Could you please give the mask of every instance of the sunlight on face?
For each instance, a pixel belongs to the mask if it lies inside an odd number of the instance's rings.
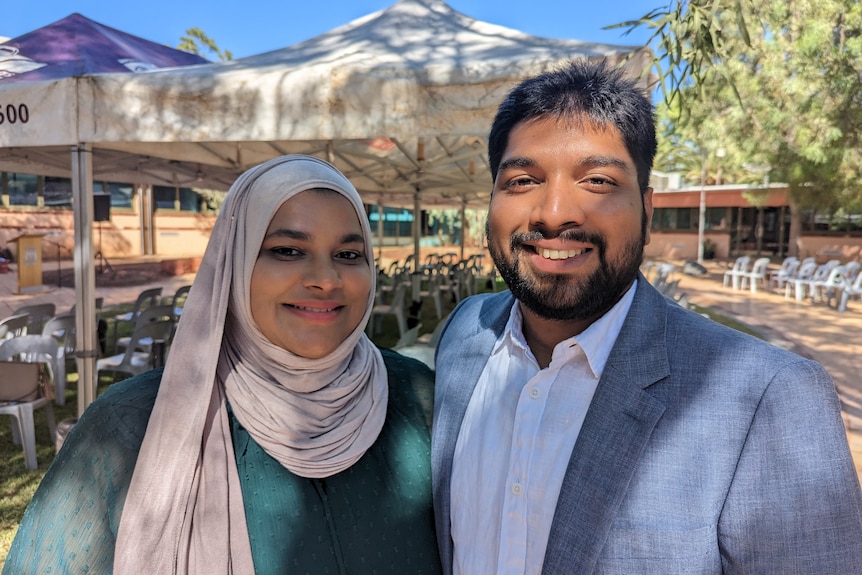
[[[252,273],[250,295],[252,316],[264,335],[273,343],[299,356],[310,358],[321,358],[335,350],[356,328],[364,316],[371,287],[371,270],[366,258],[366,249],[358,217],[350,201],[336,192],[324,190],[311,190],[300,193],[283,203],[271,220]]]

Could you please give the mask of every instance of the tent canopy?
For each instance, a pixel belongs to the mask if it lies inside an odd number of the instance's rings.
[[[178,50],[140,38],[93,21],[76,12],[53,23],[4,42],[0,47],[0,82],[6,83],[24,81],[47,80],[107,72],[138,72],[159,68],[207,63],[206,59],[194,54]]]
[[[491,180],[487,165],[485,137],[496,108],[506,92],[525,77],[554,68],[576,57],[601,58],[624,64],[637,76],[649,67],[650,53],[646,48],[541,38],[467,17],[439,0],[402,0],[391,6],[294,46],[230,62],[154,71],[140,74],[103,74],[72,79],[68,85],[22,87],[19,96],[4,95],[5,101],[26,103],[30,109],[30,124],[0,126],[0,147],[30,147],[0,151],[0,170],[16,165],[47,166],[59,176],[69,160],[50,161],[58,151],[65,157],[65,148],[44,149],[45,145],[66,146],[82,142],[92,143],[95,169],[99,179],[125,178],[135,182],[225,188],[245,169],[283,153],[306,153],[330,160],[351,179],[369,203],[412,206],[418,192],[424,205],[486,204]],[[79,106],[57,106],[72,90]]]
[[[368,203],[410,207],[486,205],[492,183],[486,159],[486,135],[499,102],[514,85],[525,78],[556,67],[575,58],[601,58],[625,66],[647,86],[651,55],[647,48],[539,38],[464,16],[440,0],[400,0],[396,4],[297,45],[236,61],[128,74],[93,74],[49,80],[0,84],[0,96],[6,121],[0,123],[0,170],[72,176],[75,219],[75,253],[79,363],[83,393],[79,397],[79,412],[95,398],[95,327],[91,318],[95,288],[92,245],[92,180],[225,188],[247,168],[284,153],[305,153],[328,159],[349,177]],[[418,231],[414,230],[414,250],[419,251]]]

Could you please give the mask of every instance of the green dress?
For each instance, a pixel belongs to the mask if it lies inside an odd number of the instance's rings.
[[[387,350],[382,350],[389,376],[389,402],[385,424],[374,446],[351,468],[325,479],[307,479],[293,474],[263,451],[234,417],[230,415],[235,452],[256,574],[433,574],[441,572],[434,529],[431,496],[429,421],[433,398],[433,374],[424,365]],[[161,377],[159,369],[114,385],[93,403],[69,435],[28,506],[3,569],[3,575],[56,574],[102,574],[111,572],[118,527],[125,497]]]

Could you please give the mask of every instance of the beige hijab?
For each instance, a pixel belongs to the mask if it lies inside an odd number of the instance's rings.
[[[328,163],[311,157],[294,155],[271,160],[244,173],[232,186],[221,209],[176,334],[134,472],[121,519],[113,572],[120,574],[252,574],[254,570],[226,408],[228,401],[241,424],[271,456],[297,475],[323,478],[343,470],[358,460],[375,441],[384,423],[388,389],[382,356],[363,332],[374,300],[374,264],[370,228],[358,193],[344,176]],[[314,188],[331,189],[352,202],[362,227],[372,279],[366,314],[355,330],[331,355],[315,360],[300,357],[268,342],[251,318],[249,296],[251,273],[270,220],[281,205],[296,194]]]

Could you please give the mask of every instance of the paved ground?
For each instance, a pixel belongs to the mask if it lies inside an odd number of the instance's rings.
[[[722,277],[729,264],[722,262],[707,262],[708,275],[700,278],[680,274],[680,290],[686,293],[690,302],[719,310],[771,335],[774,343],[816,360],[823,365],[834,379],[842,401],[844,419],[858,474],[862,480],[862,302],[852,301],[845,312],[841,313],[823,303],[797,302],[793,299],[785,299],[783,294],[759,291],[754,294],[722,287]]]
[[[782,294],[760,292],[753,294],[722,287],[722,274],[728,266],[727,262],[707,262],[708,275],[700,277],[678,274],[680,290],[686,293],[690,302],[717,309],[769,334],[773,342],[823,363],[834,379],[842,400],[848,437],[860,477],[862,477],[862,303],[854,301],[846,312],[840,313],[822,303],[801,302],[785,299]],[[111,261],[118,274],[110,279],[108,270],[97,276],[97,297],[103,297],[105,306],[134,301],[139,291],[157,285],[162,286],[165,295],[170,295],[180,286],[190,284],[194,276],[190,274],[173,276],[158,273],[157,258],[137,258],[130,261]],[[74,291],[71,287],[57,287],[55,275],[45,274],[52,281],[39,293],[23,295],[17,293],[17,277],[14,264],[10,273],[0,274],[0,318],[5,317],[18,307],[35,303],[54,302],[59,312],[68,310],[74,303]],[[401,258],[410,248],[384,254],[384,265],[393,257]],[[150,263],[150,267],[140,266],[133,272],[132,263]],[[45,269],[56,269],[54,262],[46,262]],[[72,262],[62,262],[65,275]],[[71,283],[61,279],[62,286],[67,286]]]

